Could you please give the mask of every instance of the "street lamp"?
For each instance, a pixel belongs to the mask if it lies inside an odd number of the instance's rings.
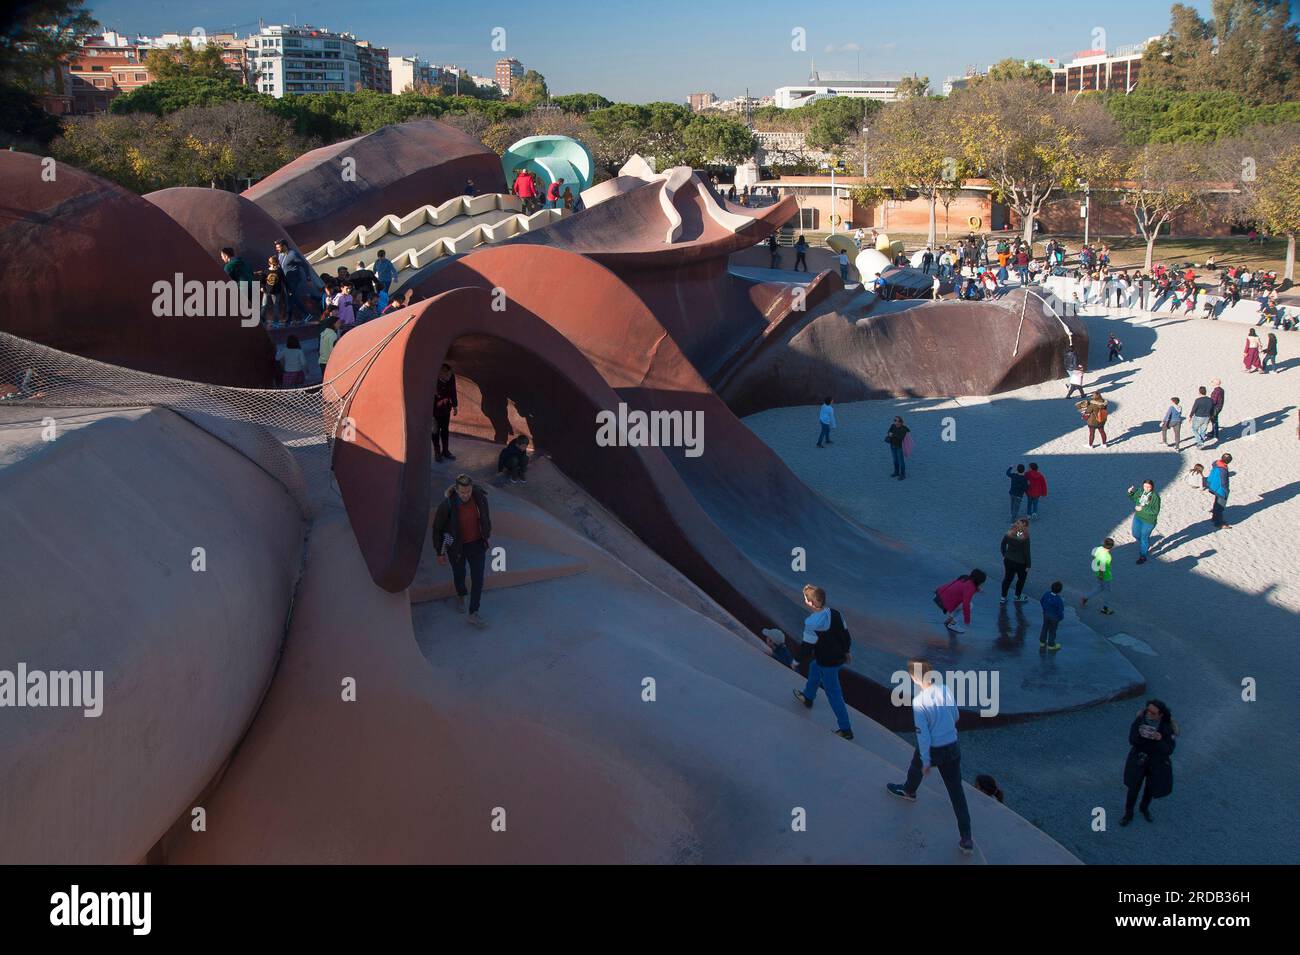
[[[1087,246],[1089,239],[1090,190],[1090,184],[1085,181],[1081,183],[1084,191],[1084,196],[1083,215],[1085,226],[1083,244]]]

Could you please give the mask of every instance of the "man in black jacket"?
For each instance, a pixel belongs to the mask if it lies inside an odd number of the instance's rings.
[[[815,701],[818,687],[823,688],[838,723],[836,735],[849,740],[854,739],[839,678],[840,668],[850,660],[851,637],[839,612],[827,606],[825,590],[810,584],[803,588],[804,603],[812,613],[806,618],[802,642],[799,647],[799,659],[809,660],[808,679],[803,691],[794,690],[794,697],[807,708],[811,709]]]
[[[526,471],[529,463],[527,452],[529,438],[525,435],[518,435],[501,451],[498,461],[498,473],[505,471],[511,484],[526,483]]]
[[[457,597],[456,611],[465,612],[465,572],[467,563],[470,571],[469,606],[469,622],[476,625],[483,624],[479,612],[491,526],[490,514],[485,490],[476,486],[468,475],[461,474],[447,491],[435,514],[432,534],[438,565],[446,566],[450,558]]]
[[[456,382],[456,377],[449,364],[442,363],[435,385],[435,396],[433,416],[436,429],[432,436],[435,462],[441,462],[444,458],[455,461],[455,457],[449,450],[449,436],[450,420],[453,414],[458,414],[458,404]]]

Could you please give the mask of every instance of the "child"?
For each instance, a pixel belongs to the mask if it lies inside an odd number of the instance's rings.
[[[833,407],[833,398],[828,396],[824,400],[819,413],[820,433],[816,446],[819,448],[823,447],[823,443],[828,444],[834,443],[830,437],[831,430],[837,427],[836,419]]]
[[[944,614],[944,624],[947,629],[957,634],[966,633],[965,629],[954,621],[957,607],[962,607],[964,623],[968,628],[971,620],[970,611],[972,598],[982,587],[988,576],[981,569],[973,569],[969,574],[963,575],[935,590],[934,601]]]
[[[1160,431],[1163,444],[1167,445],[1167,433],[1172,428],[1174,435],[1174,448],[1178,450],[1181,440],[1181,427],[1183,419],[1179,398],[1172,396],[1170,406],[1167,410],[1161,422]]]
[[[283,358],[283,379],[282,383],[285,388],[301,387],[305,382],[305,357],[300,345],[299,339],[294,335],[288,335]]]
[[[1004,796],[1002,791],[994,778],[986,774],[980,774],[976,776],[975,782],[976,788],[985,794],[1001,803],[1004,801]]]
[[[1051,651],[1059,651],[1061,647],[1057,639],[1057,629],[1059,624],[1064,617],[1064,602],[1060,595],[1063,589],[1063,583],[1059,580],[1052,583],[1050,590],[1043,595],[1040,601],[1043,613],[1043,622],[1040,634],[1040,652]]]
[[[1092,550],[1092,571],[1097,580],[1097,585],[1086,595],[1081,599],[1081,607],[1085,607],[1091,598],[1101,594],[1103,598],[1102,614],[1109,615],[1114,613],[1107,603],[1112,577],[1112,556],[1111,552],[1114,546],[1113,538],[1106,537],[1100,546]]]
[[[771,656],[782,665],[793,669],[795,661],[792,654],[786,645],[784,633],[778,629],[769,628],[762,631],[763,639],[769,650]]]
[[[529,444],[529,438],[525,435],[519,435],[509,443],[499,456],[498,465],[498,473],[504,471],[508,474],[509,483],[514,484],[527,483],[525,475],[528,465],[527,449]]]
[[[1204,472],[1204,466],[1199,463],[1193,465],[1191,470],[1185,478],[1189,486],[1198,490],[1204,490],[1206,486],[1206,480]]]
[[[1048,492],[1045,477],[1041,472],[1037,463],[1031,462],[1029,466],[1029,470],[1025,475],[1027,483],[1027,514],[1030,519],[1036,519],[1041,498],[1046,497]]]
[[[355,322],[355,315],[353,307],[353,300],[351,294],[351,283],[345,282],[341,284],[339,293],[333,297],[331,304],[338,314],[340,323],[345,329],[352,326]]]
[[[1108,357],[1108,363],[1117,359],[1124,360],[1122,353],[1122,342],[1113,334],[1111,334],[1108,341],[1109,356]]]

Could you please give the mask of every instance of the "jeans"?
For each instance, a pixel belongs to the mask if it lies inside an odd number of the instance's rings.
[[[1108,606],[1108,599],[1111,588],[1109,580],[1098,578],[1097,583],[1092,590],[1085,595],[1085,599],[1090,600],[1099,595],[1104,596],[1103,606]]]
[[[1192,416],[1190,420],[1192,430],[1196,438],[1197,449],[1202,448],[1207,437],[1206,430],[1210,420],[1208,417],[1198,416]]]
[[[1266,373],[1271,362],[1276,370],[1277,355],[1274,353],[1263,355],[1261,370]]]
[[[1228,498],[1224,495],[1215,494],[1212,509],[1212,520],[1215,527],[1220,527],[1225,526],[1227,522],[1224,519],[1224,512]]]
[[[1219,437],[1219,420],[1220,412],[1216,408],[1209,420],[1210,426],[1209,436],[1217,440]]]
[[[841,666],[822,667],[814,660],[809,663],[808,678],[802,694],[811,702],[815,700],[819,686],[824,689],[832,711],[836,717],[839,729],[847,732],[851,730],[847,709],[842,692],[839,675]]]
[[[824,442],[829,442],[831,429],[829,424],[823,423],[820,426],[820,432],[817,444],[820,448]]]
[[[1173,445],[1176,449],[1181,443],[1181,429],[1182,423],[1180,419],[1179,421],[1166,424],[1162,424],[1161,429],[1162,444],[1168,444],[1168,432],[1172,429],[1174,436],[1174,441]]]
[[[1039,507],[1040,497],[1030,495],[1027,500],[1026,509],[1027,516],[1036,516]]]
[[[1015,594],[1017,598],[1022,595],[1027,576],[1028,569],[1026,565],[1008,560],[1004,558],[1004,576],[1001,587],[1001,595],[1004,600],[1008,593],[1012,579],[1016,578],[1016,587]]]
[[[906,469],[905,458],[901,445],[897,446],[891,445],[890,448],[893,461],[894,472],[900,476],[905,476]]]
[[[1059,623],[1057,620],[1044,617],[1040,633],[1040,645],[1058,644],[1057,631]]]
[[[1151,534],[1154,529],[1154,525],[1146,522],[1135,514],[1132,520],[1131,529],[1134,536],[1138,543],[1140,556],[1144,558],[1148,556]]]
[[[1019,515],[1021,506],[1023,499],[1023,495],[1010,494],[1010,517],[1013,522]]]
[[[932,746],[930,754],[932,767],[939,769],[957,820],[960,838],[965,839],[971,838],[971,825],[969,812],[962,784],[960,768],[960,751],[957,742],[942,746]],[[918,748],[913,755],[903,789],[914,796],[923,780],[920,754]]]
[[[847,284],[849,280],[848,271],[847,265],[840,265],[840,275],[843,283]]]
[[[458,595],[462,597],[466,596],[465,575],[467,562],[470,570],[469,613],[475,613],[479,610],[484,578],[487,542],[481,539],[463,545],[454,553],[449,555],[455,588]]]
[[[1074,392],[1077,390],[1080,398],[1086,400],[1087,396],[1085,393],[1082,385],[1071,383],[1068,387],[1066,395],[1067,399],[1073,396]]]

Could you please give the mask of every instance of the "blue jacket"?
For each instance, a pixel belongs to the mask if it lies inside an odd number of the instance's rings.
[[[1015,472],[1014,469],[1009,467],[1005,473],[1010,479],[1010,488],[1009,493],[1013,496],[1024,496],[1028,487],[1027,477],[1022,473]]]
[[[1040,602],[1043,612],[1044,618],[1059,621],[1063,620],[1064,616],[1064,603],[1061,596],[1049,590],[1042,597]]]
[[[1217,461],[1208,474],[1206,481],[1207,488],[1218,496],[1227,498],[1230,488],[1230,479],[1228,470],[1226,466],[1222,466]]]

